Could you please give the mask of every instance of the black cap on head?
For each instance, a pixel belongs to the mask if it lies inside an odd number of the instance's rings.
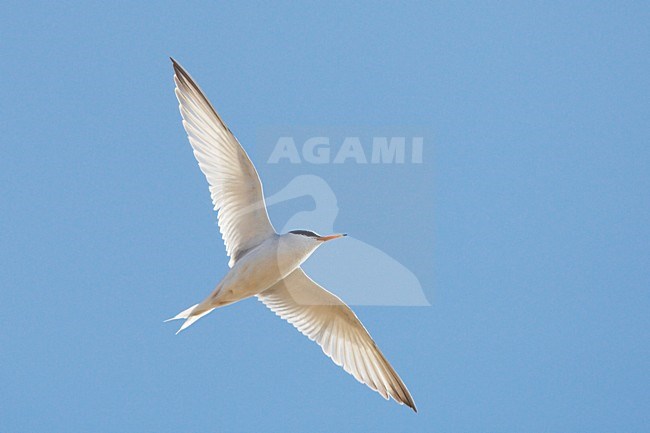
[[[289,232],[289,233],[301,235],[309,237],[319,237],[321,236],[312,231],[306,230],[293,230]]]

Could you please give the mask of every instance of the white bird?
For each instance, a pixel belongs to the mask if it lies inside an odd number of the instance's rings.
[[[386,399],[392,398],[399,403],[407,405],[417,412],[414,402],[407,388],[381,352],[353,311],[340,299],[309,278],[300,266],[319,246],[328,241],[346,236],[342,234],[322,236],[308,230],[294,230],[284,234],[277,234],[268,217],[260,180],[256,170],[245,151],[192,78],[175,60],[171,58],[174,69],[175,93],[178,99],[184,127],[200,168],[207,179],[214,207],[218,214],[218,222],[230,261],[230,270],[205,300],[183,311],[169,320],[184,319],[180,332],[214,309],[254,296],[279,316],[289,322],[302,333],[320,345],[324,353],[358,380],[378,392]]]

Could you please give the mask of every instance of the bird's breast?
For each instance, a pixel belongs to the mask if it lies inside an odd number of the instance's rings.
[[[256,295],[270,287],[288,275],[299,266],[305,258],[302,254],[290,245],[277,238],[266,241],[237,261],[222,281],[218,296],[220,301],[233,301]]]

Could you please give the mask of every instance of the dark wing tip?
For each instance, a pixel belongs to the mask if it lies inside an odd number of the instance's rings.
[[[407,402],[406,400],[406,405],[410,407],[416,414],[418,411],[416,407],[415,403],[411,395],[404,385],[404,390],[407,396],[408,400]]]
[[[196,91],[209,107],[216,117],[220,123],[222,127],[232,135],[233,135],[231,131],[214,108],[204,93],[198,85],[189,74],[174,58],[170,56],[170,60],[172,61],[175,75],[182,84],[188,87],[194,88]]]
[[[397,400],[400,404],[403,404],[409,407],[416,413],[418,412],[417,408],[414,401],[412,397],[408,391],[404,386],[402,389],[404,391],[406,398]],[[393,398],[395,399],[394,395]]]
[[[179,63],[172,57],[170,57],[171,63],[172,61],[174,71],[175,73],[178,77],[182,77],[193,83],[193,81],[189,75]]]
[[[186,84],[197,89],[199,93],[203,94],[199,87],[192,78],[186,70],[172,57],[169,58],[172,62],[175,75],[180,79],[186,82]],[[203,97],[207,100],[207,98]]]
[[[170,56],[169,58],[171,61],[173,65],[173,67],[175,71],[179,70],[183,70],[183,69],[180,65],[174,58]]]

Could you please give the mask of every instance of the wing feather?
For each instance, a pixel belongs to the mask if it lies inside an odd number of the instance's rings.
[[[306,336],[320,345],[324,353],[343,369],[387,399],[391,397],[400,404],[405,404],[416,410],[414,402],[407,388],[376,345],[374,341],[352,310],[340,299],[320,286],[308,277],[300,267],[284,279],[257,296],[266,306],[295,327]]]
[[[236,261],[248,251],[275,233],[266,210],[261,182],[256,170],[245,151],[192,78],[177,62],[172,59],[174,69],[175,93],[179,102],[179,108],[183,121],[183,125],[197,161],[210,186],[210,192],[214,208],[218,213],[219,226],[230,261],[229,266],[233,266]]]

